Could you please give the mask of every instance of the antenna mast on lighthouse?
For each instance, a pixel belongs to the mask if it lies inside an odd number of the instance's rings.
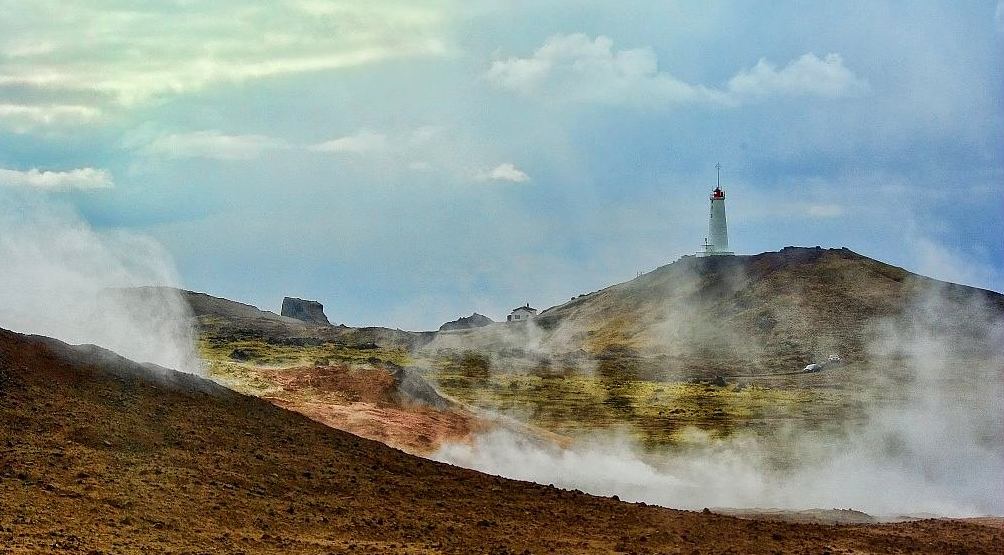
[[[734,255],[729,249],[726,214],[725,209],[725,194],[720,185],[720,177],[721,163],[716,163],[717,178],[716,187],[711,193],[710,198],[709,239],[707,238],[702,246],[704,251],[697,253],[702,256]]]

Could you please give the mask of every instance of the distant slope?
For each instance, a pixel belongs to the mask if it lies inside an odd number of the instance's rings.
[[[464,408],[444,398],[416,372],[403,366],[411,348],[427,341],[430,335],[383,328],[352,328],[286,317],[245,304],[196,292],[160,287],[144,287],[116,291],[124,299],[141,298],[145,307],[173,300],[186,303],[198,333],[200,354],[211,378],[237,391],[257,396],[335,428],[380,441],[415,454],[429,454],[446,441],[466,441],[482,424],[480,419]],[[293,298],[294,303],[312,303]]]
[[[179,296],[190,308],[204,337],[216,337],[222,340],[260,340],[273,343],[288,343],[297,339],[336,342],[347,345],[376,345],[381,347],[410,349],[431,341],[434,332],[414,332],[378,327],[351,327],[343,325],[336,326],[312,323],[261,310],[254,306],[202,293],[166,287],[139,287],[116,290],[123,297]]]
[[[474,349],[510,357],[517,364],[521,354],[538,357],[545,366],[575,365],[584,359],[628,361],[641,372],[659,372],[677,375],[704,375],[792,371],[835,353],[850,362],[866,359],[877,328],[884,324],[925,322],[979,350],[980,325],[990,318],[1004,318],[1004,294],[931,280],[844,249],[792,248],[750,256],[686,257],[627,282],[582,296],[542,312],[530,326],[500,324],[437,340],[426,351]],[[936,318],[924,311],[938,311]]]
[[[488,317],[475,312],[471,316],[461,317],[453,321],[447,322],[440,326],[439,331],[449,331],[476,328],[492,324],[494,321]]]
[[[136,364],[106,351],[71,347],[53,340],[0,331],[0,539],[3,549],[14,553],[171,552],[333,553],[376,552],[405,553],[490,553],[725,551],[751,553],[819,551],[996,553],[999,547],[999,530],[977,524],[948,521],[926,521],[901,525],[829,527],[762,522],[643,506],[494,477],[413,457],[378,443],[329,428],[255,398],[243,396],[196,377]]]

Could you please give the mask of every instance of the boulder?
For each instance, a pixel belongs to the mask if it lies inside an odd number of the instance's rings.
[[[285,297],[282,303],[281,316],[292,318],[308,323],[322,325],[331,325],[323,311],[323,305],[316,301],[289,297]]]
[[[493,319],[475,312],[470,317],[462,317],[454,321],[445,323],[438,329],[441,331],[446,331],[468,329],[482,327],[494,323]]]

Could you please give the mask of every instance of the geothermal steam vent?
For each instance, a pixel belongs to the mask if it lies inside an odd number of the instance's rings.
[[[281,310],[281,315],[287,317],[292,318],[313,324],[324,325],[331,325],[323,311],[323,305],[317,301],[288,297],[284,297]]]

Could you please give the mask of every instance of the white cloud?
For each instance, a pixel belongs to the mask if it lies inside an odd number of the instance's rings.
[[[11,187],[24,187],[42,190],[57,191],[65,191],[73,189],[85,190],[113,188],[114,184],[111,174],[106,170],[87,167],[63,171],[57,171],[41,170],[34,168],[24,171],[0,168],[0,185]]]
[[[649,103],[678,102],[724,102],[728,100],[720,93],[701,86],[690,85],[658,70],[656,54],[649,48],[614,51],[612,40],[601,35],[592,40],[583,33],[551,36],[530,58],[513,58],[495,61],[483,77],[502,88],[526,95],[538,94],[563,99],[615,103],[626,102]]]
[[[858,95],[867,92],[868,86],[866,82],[858,77],[845,66],[840,55],[831,53],[821,59],[812,53],[806,53],[780,70],[763,58],[751,69],[742,71],[729,80],[728,91],[738,98],[755,98],[776,95],[811,95],[827,98],[834,98]]]
[[[202,158],[221,160],[253,160],[278,151],[306,151],[339,155],[344,154],[364,156],[380,154],[381,164],[393,161],[399,162],[401,167],[416,171],[429,171],[436,165],[422,157],[434,151],[434,143],[441,135],[442,128],[435,126],[422,126],[409,131],[401,131],[392,135],[365,129],[353,134],[314,144],[296,144],[280,138],[256,134],[231,135],[218,130],[207,130],[155,135],[141,128],[123,141],[123,147],[151,158],[174,159]]]
[[[95,107],[79,105],[62,105],[58,104],[42,105],[7,103],[0,102],[0,127],[19,133],[29,132],[40,127],[59,127],[70,126],[88,123],[98,119],[102,112]]]
[[[312,152],[343,160],[351,160],[361,168],[369,168],[380,174],[405,171],[421,174],[433,172],[464,182],[473,178],[480,181],[505,181],[518,183],[529,181],[530,177],[512,163],[495,164],[490,160],[496,156],[483,153],[473,154],[463,141],[440,126],[426,125],[410,128],[393,129],[383,132],[364,128],[352,134],[313,144],[295,143],[282,138],[256,134],[228,134],[219,130],[205,130],[165,134],[142,127],[127,135],[121,143],[121,147],[153,160],[170,160],[199,158],[229,161],[252,160],[285,153]]]
[[[194,92],[220,83],[236,83],[282,75],[331,70],[402,58],[444,55],[446,48],[442,36],[448,13],[441,1],[418,2],[398,0],[377,3],[351,0],[328,2],[291,0],[252,4],[238,0],[148,3],[124,5],[118,2],[67,3],[57,0],[37,0],[28,3],[0,1],[0,86],[13,90],[30,91],[39,98],[54,94],[68,99],[67,103],[88,106],[107,116],[150,99]],[[0,104],[14,99],[0,89]]]
[[[845,211],[843,206],[835,204],[816,204],[808,206],[806,211],[809,216],[815,218],[833,218],[843,215]]]
[[[164,135],[156,138],[141,149],[142,154],[170,159],[203,158],[225,160],[247,160],[259,158],[264,152],[289,148],[288,144],[283,140],[261,135],[228,135],[216,130],[205,130],[195,132]]]
[[[416,145],[421,145],[437,138],[445,131],[444,127],[436,125],[424,125],[415,129],[410,133],[409,142]]]
[[[387,148],[388,144],[386,135],[370,131],[364,129],[353,135],[345,136],[309,146],[308,149],[315,152],[336,153],[346,153],[359,154],[383,150]]]
[[[752,69],[742,71],[729,80],[725,89],[684,82],[665,71],[659,71],[657,56],[651,48],[615,50],[611,39],[602,35],[592,39],[581,33],[552,36],[528,58],[511,58],[494,61],[483,77],[498,87],[527,96],[541,96],[554,99],[617,104],[657,105],[666,104],[704,104],[734,106],[753,99],[778,95],[809,95],[830,98],[863,93],[868,84],[844,66],[839,54],[830,54],[821,59],[809,52],[780,69],[762,58]]]
[[[476,175],[476,179],[483,181],[504,181],[520,183],[528,181],[531,178],[524,172],[511,163],[503,163],[490,170],[480,172]]]

